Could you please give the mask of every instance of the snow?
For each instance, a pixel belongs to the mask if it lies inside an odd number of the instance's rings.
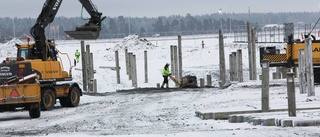
[[[0,136],[45,136],[50,137],[63,136],[78,137],[97,136],[120,137],[196,137],[227,136],[245,136],[249,137],[264,136],[320,136],[319,126],[299,127],[254,126],[247,123],[230,123],[226,120],[202,120],[195,115],[196,111],[218,112],[225,111],[250,110],[261,110],[261,80],[249,80],[247,44],[232,43],[232,38],[225,39],[225,47],[226,69],[229,65],[229,53],[242,49],[243,60],[244,82],[231,82],[232,85],[225,89],[215,88],[187,89],[175,90],[171,92],[163,92],[120,93],[115,91],[125,89],[133,89],[131,82],[126,74],[124,48],[136,55],[137,61],[138,87],[156,87],[156,84],[162,82],[161,70],[165,63],[170,62],[170,46],[178,44],[177,37],[166,37],[140,38],[136,35],[131,35],[123,39],[86,41],[91,46],[90,50],[94,57],[95,78],[98,83],[98,93],[104,94],[94,96],[86,95],[81,97],[80,106],[73,108],[63,108],[57,103],[53,111],[41,111],[41,117],[36,119],[30,119],[27,111],[7,112],[0,113]],[[218,87],[219,71],[219,52],[217,35],[196,35],[194,36],[182,36],[183,76],[190,75],[196,76],[198,80],[208,75],[212,76],[213,86]],[[287,108],[287,94],[286,79],[276,80],[270,80],[270,109]],[[309,97],[305,94],[299,94],[298,86],[295,87],[297,108],[302,107],[317,107],[320,101],[318,84],[315,86],[316,96]],[[80,50],[80,41],[56,41],[57,47],[61,52],[68,53],[72,61],[76,49]],[[16,56],[14,43],[21,43],[21,40],[15,39],[9,42],[0,45],[1,58]],[[295,119],[310,120],[320,120],[320,110],[308,111],[298,111]],[[103,66],[115,67],[115,50],[119,50],[121,84],[116,84],[116,71],[98,67]],[[71,70],[75,81],[82,85],[81,63]],[[148,51],[148,83],[144,83],[144,50]],[[289,118],[287,112],[270,113],[256,114],[264,117],[276,117]],[[276,46],[284,51],[285,44],[257,44],[257,60],[260,46]],[[63,62],[64,69],[68,71],[70,64],[65,55],[59,54]],[[257,64],[257,72],[261,75],[261,68]],[[170,80],[170,87],[174,88],[174,83]],[[200,47],[203,40],[206,47]],[[269,74],[276,70],[272,67]]]

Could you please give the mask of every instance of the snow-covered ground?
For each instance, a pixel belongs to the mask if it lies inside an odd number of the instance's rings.
[[[115,90],[132,89],[132,84],[126,74],[124,49],[128,48],[130,52],[136,55],[137,61],[138,87],[154,87],[163,80],[161,70],[165,63],[170,61],[170,45],[178,45],[177,37],[144,38],[140,39],[136,36],[129,36],[123,39],[88,41],[85,44],[90,44],[94,59],[95,77],[98,83],[98,93],[106,93],[99,96],[93,96],[85,95],[81,97],[80,106],[73,108],[61,108],[58,102],[53,111],[42,111],[40,119],[30,119],[26,111],[0,113],[0,136],[47,136],[51,137],[62,136],[71,136],[75,137],[90,136],[133,137],[197,137],[230,136],[320,136],[319,126],[307,127],[277,127],[253,126],[247,123],[230,123],[226,120],[202,120],[195,115],[195,111],[202,110],[210,111],[215,110],[221,111],[244,110],[261,110],[261,80],[249,81],[247,44],[232,43],[232,38],[225,39],[225,52],[227,69],[229,65],[229,54],[241,48],[243,56],[244,83],[233,82],[227,89],[212,88],[194,89],[182,89],[174,92],[138,93],[120,93]],[[214,36],[208,35],[204,36],[182,36],[183,75],[194,75],[199,79],[211,74],[213,86],[218,87],[219,69],[219,62],[218,39]],[[270,109],[287,108],[287,93],[286,80],[270,80],[270,102]],[[299,94],[299,88],[296,86],[296,97],[297,107],[312,106],[319,106],[319,87],[315,86],[316,96],[309,97],[305,94]],[[56,41],[59,50],[68,53],[72,60],[76,49],[80,49],[80,41]],[[10,56],[15,56],[15,49],[14,45],[19,40],[15,40],[0,45],[0,59]],[[109,69],[98,68],[100,66],[115,66],[115,50],[119,50],[121,84],[116,84],[116,71]],[[320,119],[320,109],[311,111],[297,111],[297,118]],[[72,72],[75,81],[82,85],[81,65],[79,63]],[[144,83],[144,50],[148,51],[148,83]],[[276,46],[284,51],[285,44],[257,44],[257,62],[259,59],[258,46]],[[61,55],[66,71],[70,65],[66,57]],[[262,74],[258,64],[257,73]],[[205,48],[201,48],[202,40],[205,44]],[[170,84],[173,88],[174,83],[170,80]],[[280,115],[286,118],[287,115]]]

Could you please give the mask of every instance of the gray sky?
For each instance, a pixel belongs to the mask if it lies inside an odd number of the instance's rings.
[[[97,6],[98,10],[106,16],[110,16],[113,17],[123,15],[121,16],[142,17],[153,17],[175,15],[181,15],[185,16],[188,12],[192,15],[199,15],[217,13],[221,8],[223,12],[247,13],[249,8],[251,12],[283,12],[320,11],[320,0],[91,0]],[[36,18],[40,13],[42,7],[45,0],[0,0],[0,17],[29,17]],[[63,0],[63,2],[57,15],[58,16],[75,17],[81,15],[81,4],[76,0]]]

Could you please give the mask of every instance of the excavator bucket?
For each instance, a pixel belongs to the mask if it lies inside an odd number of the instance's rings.
[[[98,26],[80,26],[82,27],[77,27],[75,31],[65,31],[65,33],[69,35],[71,38],[79,40],[94,40],[98,38],[100,33],[100,27]]]
[[[71,38],[79,40],[94,40],[98,38],[99,37],[99,33],[101,32],[89,31],[65,31],[65,33],[69,35]]]

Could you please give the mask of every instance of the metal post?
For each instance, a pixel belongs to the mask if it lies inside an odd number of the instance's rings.
[[[238,77],[238,81],[241,82],[243,82],[243,70],[242,55],[242,51],[240,48],[238,51],[237,49],[236,59],[237,57],[236,61],[237,59],[236,63],[237,61],[237,68],[238,72],[237,73]]]
[[[311,36],[309,36],[309,37],[305,39],[306,55],[305,53],[306,57],[306,66],[307,74],[306,72],[307,80],[307,95],[310,96],[315,96],[314,78],[313,66],[312,47],[312,43]]]
[[[299,49],[299,56],[298,60],[299,72],[299,84],[300,94],[306,93],[306,84],[307,86],[306,79],[306,74],[305,70],[306,72],[305,67],[306,63],[305,62],[305,50],[303,49]]]
[[[144,60],[145,74],[145,83],[148,83],[148,66],[147,55],[147,51],[144,51]]]
[[[120,75],[119,62],[119,55],[118,51],[115,51],[115,55],[116,67],[116,72],[117,84],[120,84]]]
[[[288,112],[290,117],[295,117],[296,115],[296,106],[295,93],[294,78],[294,73],[290,72],[288,72],[287,75],[287,91],[288,99],[287,97],[288,101]]]
[[[262,107],[262,112],[268,112],[269,110],[269,60],[262,60],[262,104],[261,109]]]
[[[224,48],[224,43],[222,31],[223,30],[219,30],[219,61],[220,81],[219,80],[220,87],[223,87],[225,85],[226,81],[226,72],[225,59],[224,55],[225,57]]]
[[[85,45],[84,41],[81,41],[81,53],[82,65],[82,69],[83,85],[83,91],[87,91],[87,78],[86,63],[86,58]]]

